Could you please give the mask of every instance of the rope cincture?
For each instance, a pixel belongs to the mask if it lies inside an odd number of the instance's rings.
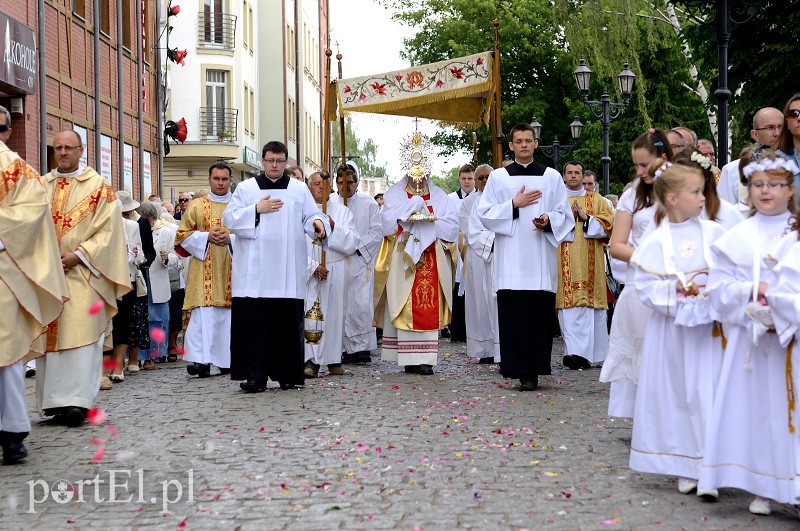
[[[794,384],[792,374],[793,370],[792,357],[793,348],[795,341],[794,337],[787,348],[786,355],[786,373],[785,371],[788,408],[788,427],[790,433],[795,433],[795,428],[793,424],[793,412],[795,408],[795,399]]]

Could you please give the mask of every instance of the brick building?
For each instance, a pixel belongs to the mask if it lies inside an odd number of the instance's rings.
[[[159,131],[157,88],[158,55],[154,49],[157,13],[161,3],[148,0],[19,0],[0,4],[0,104],[12,111],[12,135],[9,145],[43,174],[53,167],[52,134],[63,129],[74,129],[84,138],[86,162],[109,180],[115,189],[129,189],[137,199],[160,190]]]

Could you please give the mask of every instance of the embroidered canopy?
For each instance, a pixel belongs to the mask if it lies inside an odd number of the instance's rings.
[[[338,101],[339,114],[343,116],[349,112],[365,112],[417,117],[451,122],[488,123],[489,105],[485,105],[485,99],[491,96],[495,83],[491,65],[491,51],[380,74],[339,80],[336,90]]]

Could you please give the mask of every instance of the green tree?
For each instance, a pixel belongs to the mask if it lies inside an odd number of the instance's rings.
[[[371,138],[364,139],[360,139],[352,125],[352,121],[350,117],[345,117],[345,143],[347,156],[355,162],[360,171],[360,176],[384,179],[387,179],[387,169],[385,165],[380,165],[376,162],[377,152],[377,146]],[[339,121],[332,123],[332,156],[337,164],[340,164],[341,154],[341,144],[340,139],[341,137]]]
[[[434,183],[448,193],[455,191],[460,188],[459,173],[459,167],[454,167],[447,171],[444,177],[432,176],[431,179]]]

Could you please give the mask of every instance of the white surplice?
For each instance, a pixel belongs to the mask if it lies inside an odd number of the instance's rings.
[[[496,290],[531,290],[556,292],[558,274],[555,248],[565,239],[574,226],[574,221],[561,174],[551,168],[547,168],[542,175],[509,175],[506,168],[499,168],[492,171],[477,208],[478,217],[486,229],[495,233],[494,273]],[[523,185],[526,191],[541,190],[542,196],[537,203],[518,209],[518,217],[514,219],[512,201]],[[547,212],[552,231],[537,231],[532,220]]]
[[[734,206],[741,213],[746,216],[751,207],[747,204],[748,194],[748,190],[746,186],[741,183],[739,171],[740,159],[737,159],[728,163],[721,168],[720,177],[717,183],[717,193],[719,198]]]
[[[713,334],[713,324],[717,316],[711,307],[705,288],[709,269],[714,266],[710,247],[725,231],[718,223],[691,218],[681,223],[671,223],[666,220],[635,250],[630,262],[634,269],[634,283],[638,294],[646,305],[653,309],[644,339],[634,417],[630,459],[630,467],[638,471],[698,479],[704,450],[704,444],[722,359],[722,340]],[[699,295],[691,297],[678,297],[677,281],[698,286]]]
[[[482,192],[478,191],[463,200],[459,213],[459,222],[468,247],[466,258],[466,275],[462,282],[465,299],[465,317],[467,337],[467,355],[473,358],[494,358],[495,363],[500,361],[499,332],[497,310],[497,297],[493,286],[492,261],[493,255],[494,233],[485,228],[478,217],[477,205]]]
[[[340,364],[342,355],[345,318],[346,295],[349,281],[348,263],[355,259],[354,253],[358,247],[359,241],[350,210],[342,204],[337,196],[331,196],[327,204],[327,215],[334,223],[334,229],[328,234],[325,266],[329,273],[325,280],[320,281],[313,275],[319,265],[315,254],[322,251],[318,245],[314,245],[311,238],[307,238],[308,263],[305,308],[310,308],[319,295],[321,309],[324,319],[317,324],[323,332],[320,341],[316,344],[305,343],[305,361],[312,361],[319,365]]]
[[[292,178],[286,189],[260,189],[255,177],[244,181],[238,185],[223,215],[223,222],[237,238],[233,246],[234,259],[232,269],[232,297],[305,299],[307,260],[306,237],[315,238],[313,223],[318,218],[326,224],[326,232],[331,233],[326,217],[319,209],[306,185]],[[276,212],[257,214],[256,207],[257,202],[266,196],[283,201],[283,206]]]
[[[709,425],[705,456],[701,470],[699,488],[708,489],[726,487],[738,488],[778,502],[796,504],[800,502],[797,469],[798,435],[789,431],[789,405],[787,385],[787,350],[781,344],[777,333],[769,333],[766,328],[750,319],[747,312],[757,274],[760,280],[773,287],[780,281],[772,268],[775,263],[765,259],[788,229],[789,212],[774,216],[767,216],[757,213],[724,235],[714,246],[716,264],[710,275],[708,287],[714,308],[720,315],[727,341],[719,384]],[[793,366],[797,370],[798,357],[795,351]]]
[[[353,196],[348,198],[347,208],[351,211],[359,240],[357,252],[348,262],[349,276],[346,298],[344,330],[344,352],[353,353],[377,349],[376,329],[373,325],[374,311],[373,301],[374,285],[374,264],[382,238],[380,209],[376,201],[368,194],[358,191]]]
[[[469,193],[464,192],[461,188],[457,191],[449,193],[448,196],[454,203],[454,207],[457,213],[459,213],[459,219],[460,233],[465,237],[464,227],[460,219],[460,208],[464,201],[475,194],[475,192]],[[455,282],[459,285],[462,281],[462,276],[464,267],[464,263],[460,252],[458,254],[458,260],[455,278]],[[457,296],[463,296],[464,292],[461,287]]]

